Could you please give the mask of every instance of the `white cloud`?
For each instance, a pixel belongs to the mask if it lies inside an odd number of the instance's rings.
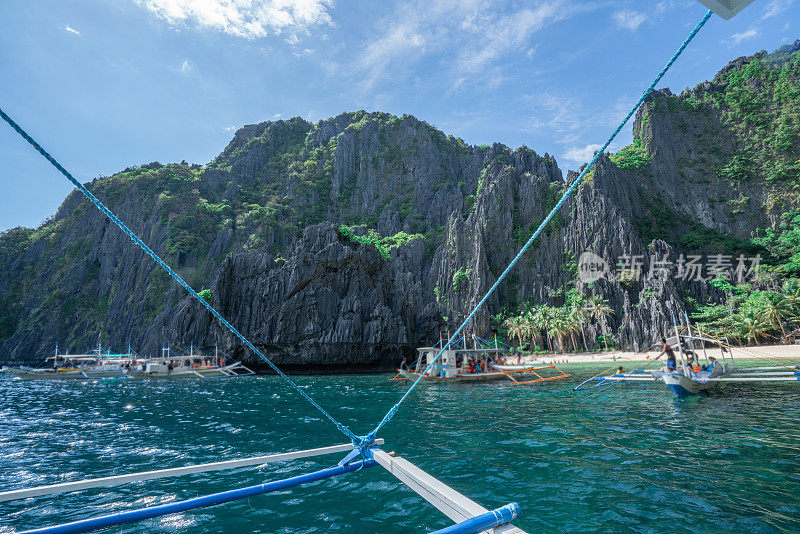
[[[573,147],[568,149],[563,156],[565,160],[578,166],[584,163],[588,163],[594,155],[594,153],[603,146],[600,144],[590,144],[583,147]]]
[[[65,25],[64,28],[64,30],[68,32],[78,36],[80,35],[80,31],[77,30],[67,25]]]
[[[223,130],[228,132],[235,131],[238,129],[237,126],[233,125],[229,125],[222,128]]]
[[[635,11],[624,10],[613,13],[612,17],[614,22],[617,27],[633,31],[637,30],[640,25],[646,21],[647,17],[642,13],[637,12]]]
[[[759,31],[755,28],[751,27],[743,32],[734,34],[730,38],[731,46],[737,45],[744,41],[754,38],[759,35]]]
[[[478,37],[475,41],[481,44],[477,47],[471,47],[460,54],[457,65],[462,72],[467,74],[479,72],[502,56],[525,45],[534,33],[541,29],[547,24],[568,17],[569,11],[559,2],[541,4],[533,8],[528,8],[494,19],[490,19],[478,27]]]
[[[685,3],[681,4],[675,0],[666,0],[657,3],[653,12],[653,16],[657,19],[662,18],[664,14],[668,12],[676,9],[680,9],[686,7]]]
[[[531,41],[537,32],[551,24],[571,17],[577,13],[598,8],[594,2],[570,2],[566,0],[539,0],[518,5],[505,2],[478,0],[405,0],[397,5],[390,15],[377,22],[371,35],[367,36],[363,51],[355,65],[355,70],[362,80],[362,89],[370,90],[379,82],[391,81],[411,76],[411,71],[416,63],[432,57],[448,58],[442,61],[438,74],[447,79],[445,85],[450,92],[477,82],[489,88],[506,80],[506,62],[535,55],[537,44]]]
[[[299,59],[304,57],[308,57],[314,55],[315,51],[314,49],[304,49],[302,50],[298,50],[293,52],[292,54],[295,58]]]
[[[785,11],[790,7],[794,0],[773,0],[768,3],[764,10],[760,20],[767,20],[765,19],[776,17]]]
[[[573,168],[590,160],[594,151],[600,148],[600,144],[583,144],[592,139],[588,135],[590,131],[600,128],[604,131],[608,128],[616,127],[629,110],[636,98],[625,95],[621,95],[616,102],[600,110],[584,105],[582,98],[570,95],[545,93],[541,94],[524,95],[523,99],[534,115],[525,131],[540,133],[544,132],[557,145],[561,147],[559,152],[565,163]],[[620,143],[619,138],[609,146],[608,151],[615,151]],[[619,137],[625,138],[630,130],[626,129]]]
[[[187,73],[191,71],[192,67],[188,60],[184,60],[181,65],[181,70],[183,73]]]
[[[333,21],[329,12],[333,0],[134,0],[135,3],[147,9],[155,15],[171,24],[193,24],[202,28],[209,28],[235,36],[252,39],[264,37],[272,33],[280,33],[285,30],[308,32],[314,26],[333,26]]]
[[[400,23],[391,28],[385,36],[369,44],[362,55],[359,64],[362,70],[368,73],[367,77],[364,83],[364,88],[371,88],[376,82],[385,77],[389,69],[395,68],[397,64],[405,59],[410,59],[414,56],[425,54],[425,39],[413,23]]]
[[[574,98],[562,95],[555,95],[548,93],[537,95],[526,95],[522,98],[538,109],[535,117],[531,120],[530,129],[535,130],[542,128],[547,128],[562,136],[568,135],[578,129],[581,125],[580,102]],[[549,116],[546,120],[539,118],[545,115]]]

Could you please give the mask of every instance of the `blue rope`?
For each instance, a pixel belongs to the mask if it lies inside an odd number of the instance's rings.
[[[683,43],[647,88],[633,108],[628,113],[594,157],[569,188],[515,257],[445,345],[421,375],[416,380],[401,398],[387,413],[378,425],[364,438],[369,442],[394,416],[401,405],[422,379],[438,360],[443,352],[449,348],[452,342],[463,330],[486,301],[516,264],[562,206],[580,184],[585,176],[605,151],[624,126],[629,120],[699,31],[711,17],[712,12],[708,11],[687,37]]]
[[[360,442],[364,439],[357,436],[347,427],[339,422],[307,394],[260,351],[217,311],[196,292],[151,249],[137,236],[83,185],[76,179],[43,148],[0,108],[0,116],[19,134],[72,183],[102,212],[123,231],[126,235],[182,286],[229,330],[236,336],[249,348],[260,357],[280,376],[293,388],[328,419],[355,444]]]

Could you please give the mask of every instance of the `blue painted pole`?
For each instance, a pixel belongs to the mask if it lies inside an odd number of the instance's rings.
[[[212,506],[240,499],[290,488],[304,484],[359,470],[363,467],[371,467],[378,464],[373,460],[368,459],[342,466],[338,466],[286,479],[194,498],[183,501],[82,520],[65,524],[26,531],[19,534],[69,534],[82,533],[146,519],[182,512],[193,509]]]
[[[502,507],[464,521],[443,529],[438,530],[430,534],[478,534],[488,529],[497,527],[509,523],[518,518],[521,514],[521,509],[518,503],[513,502]]]

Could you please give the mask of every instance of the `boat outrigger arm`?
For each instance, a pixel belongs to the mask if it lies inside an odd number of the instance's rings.
[[[488,510],[435,478],[405,459],[380,449],[384,439],[375,439],[372,445],[362,450],[350,444],[345,444],[278,454],[106,477],[0,492],[0,502],[78,491],[94,488],[118,486],[124,484],[204,472],[266,465],[270,463],[348,452],[346,456],[335,466],[298,476],[248,487],[225,491],[211,495],[77,521],[71,523],[26,531],[20,534],[81,533],[194,509],[221,504],[235,500],[285,489],[378,465],[383,467],[400,481],[414,491],[456,523],[432,534],[475,534],[489,530],[496,534],[526,534],[509,523],[520,516],[520,506],[514,502],[493,510]]]

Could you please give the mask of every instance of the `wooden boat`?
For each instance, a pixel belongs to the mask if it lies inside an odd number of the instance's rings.
[[[493,347],[473,334],[473,348],[466,348],[467,342],[465,337],[462,343],[451,342],[451,346],[446,350],[441,350],[445,343],[441,338],[436,346],[417,348],[418,357],[411,367],[401,366],[393,380],[417,380],[436,383],[478,382],[507,379],[517,384],[527,384],[567,378],[571,376],[552,365],[541,366],[525,365],[505,365],[505,359],[508,351],[498,345],[496,340]]]
[[[162,357],[156,358],[150,358],[139,360],[129,371],[132,378],[145,379],[151,379],[164,378],[169,379],[192,378],[216,378],[237,377],[256,374],[251,370],[238,361],[227,365],[225,358],[220,356],[216,349],[215,356],[211,357],[195,352],[192,343],[189,355],[170,355],[170,346],[162,347]]]
[[[578,385],[574,390],[591,389],[619,382],[663,382],[678,398],[702,395],[708,395],[711,390],[726,382],[800,382],[800,365],[791,366],[787,365],[780,366],[741,368],[737,367],[727,342],[693,333],[687,317],[686,326],[679,329],[676,322],[674,335],[665,341],[679,356],[676,369],[664,367],[658,370],[637,369],[631,372],[592,377]],[[708,355],[708,348],[720,350],[720,360]],[[700,365],[701,351],[706,365]]]
[[[113,354],[103,349],[102,345],[87,354],[64,354],[60,353],[57,345],[51,356],[45,358],[46,365],[39,367],[20,366],[16,367],[4,367],[3,370],[21,380],[58,380],[71,379],[80,380],[127,377],[127,371],[119,362],[123,358],[131,359],[136,356],[132,353],[120,354]]]

